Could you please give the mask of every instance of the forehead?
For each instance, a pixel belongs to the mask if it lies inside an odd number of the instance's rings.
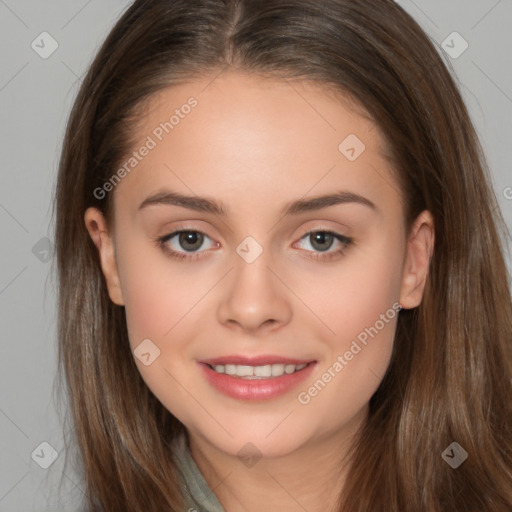
[[[278,131],[283,138],[289,132],[313,140],[330,134],[336,141],[348,128],[358,132],[363,139],[369,130],[383,151],[387,148],[384,138],[378,133],[373,133],[377,127],[366,110],[346,93],[329,86],[313,82],[290,80],[232,71],[228,71],[216,76],[199,78],[158,91],[145,102],[145,108],[141,111],[136,135],[141,138],[157,129],[160,124],[171,121],[172,128],[170,133],[175,140],[181,139],[180,135],[186,136],[186,132],[193,132],[200,123],[205,130],[201,130],[203,137],[211,134],[210,127],[215,126],[216,135],[246,134],[250,131],[261,136],[263,131],[274,136]],[[187,108],[192,97],[197,104],[193,109]],[[186,123],[180,123],[185,117],[190,117]],[[178,131],[178,123],[183,125]]]
[[[274,195],[277,201],[286,190],[297,198],[314,189],[347,187],[378,186],[384,181],[393,184],[392,170],[388,159],[386,142],[375,123],[348,96],[313,83],[273,79],[229,71],[216,77],[200,78],[162,90],[153,96],[140,112],[133,150],[138,153],[136,164],[117,188],[116,193],[129,189],[131,197],[141,202],[149,194],[168,184],[171,188],[202,195],[217,191],[226,195],[244,192],[249,200]]]

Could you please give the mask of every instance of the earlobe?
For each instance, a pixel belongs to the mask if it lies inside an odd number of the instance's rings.
[[[403,308],[408,309],[416,307],[421,303],[434,247],[435,235],[433,218],[430,212],[425,210],[416,219],[411,229],[407,244],[407,252],[402,277],[402,283],[399,301]]]
[[[91,207],[86,210],[84,217],[85,223],[90,236],[98,250],[102,271],[105,277],[110,298],[116,305],[124,305],[124,299],[122,293],[115,257],[113,241],[108,231],[105,219],[102,213],[96,208]]]

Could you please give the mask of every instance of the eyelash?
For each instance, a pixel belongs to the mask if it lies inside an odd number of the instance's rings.
[[[198,233],[208,238],[210,238],[207,234],[199,230],[185,229],[180,229],[171,233],[155,239],[157,246],[168,256],[176,260],[181,261],[187,259],[191,262],[196,261],[202,257],[201,252],[188,254],[179,252],[169,248],[167,242],[176,236],[182,233]],[[333,235],[334,238],[343,244],[342,248],[336,250],[332,252],[313,252],[310,257],[314,260],[329,261],[336,257],[344,254],[346,249],[353,243],[353,239],[349,237],[339,234],[333,231],[318,229],[316,230],[311,230],[302,235],[301,240],[313,234],[321,233],[326,234]]]

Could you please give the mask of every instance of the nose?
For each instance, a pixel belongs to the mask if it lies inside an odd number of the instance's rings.
[[[266,251],[261,254],[254,262],[250,263],[236,255],[234,262],[234,268],[228,274],[222,288],[222,295],[217,312],[219,322],[231,329],[236,329],[249,333],[267,333],[286,325],[292,317],[292,310],[290,299],[293,295],[283,282],[285,276],[279,276],[279,271],[273,267]]]

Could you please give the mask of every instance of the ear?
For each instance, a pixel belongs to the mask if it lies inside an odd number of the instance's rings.
[[[407,249],[404,267],[402,277],[402,281],[399,301],[403,308],[408,309],[416,307],[420,304],[422,299],[434,246],[435,235],[433,218],[430,212],[425,209],[416,219],[410,231],[407,245]]]
[[[91,207],[86,210],[84,218],[87,229],[94,243],[98,249],[102,271],[105,277],[110,298],[116,305],[124,305],[124,301],[119,279],[112,238],[108,231],[105,219],[101,211],[96,208]]]

